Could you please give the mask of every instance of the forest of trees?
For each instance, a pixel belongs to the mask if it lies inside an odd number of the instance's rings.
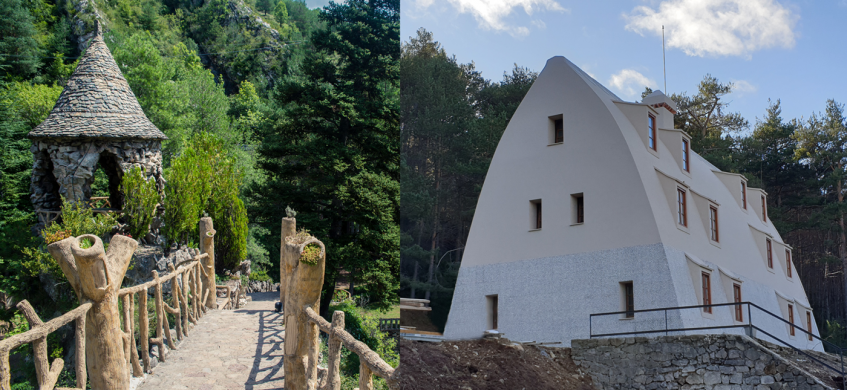
[[[45,317],[73,306],[74,302],[57,302],[46,296],[38,270],[28,266],[27,248],[42,247],[44,241],[30,231],[36,220],[29,198],[32,155],[26,134],[46,118],[85,49],[85,37],[95,29],[95,18],[103,25],[105,41],[149,119],[170,138],[162,144],[166,177],[173,164],[201,134],[213,137],[232,158],[249,224],[245,247],[255,273],[278,280],[279,226],[287,205],[297,211],[298,225],[325,242],[329,254],[322,312],[326,311],[340,272],[347,271],[355,292],[373,308],[383,309],[396,305],[399,267],[399,59],[399,0],[348,0],[312,10],[301,0],[118,0],[94,3],[71,0],[6,0],[0,3],[4,23],[0,24],[0,294],[12,302],[28,298]],[[0,307],[0,320],[7,322],[16,310]],[[97,180],[106,180],[100,171]]]
[[[536,77],[534,72],[517,66],[499,82],[486,81],[470,64],[458,64],[425,29],[404,43],[400,64],[401,80],[401,164],[403,173],[401,183],[401,296],[432,299],[431,321],[442,329],[451,303],[459,265],[479,194],[492,156],[509,120]],[[821,97],[821,112],[812,113],[806,118],[782,118],[780,100],[763,102],[762,117],[751,121],[730,110],[728,97],[734,86],[708,74],[691,92],[674,93],[670,96],[679,106],[674,125],[691,135],[693,149],[721,170],[744,174],[750,186],[763,188],[767,193],[769,215],[785,242],[794,248],[794,261],[823,334],[836,341],[847,342],[847,300],[846,296],[847,235],[844,219],[847,208],[844,195],[847,184],[847,120],[844,116],[844,104]],[[652,92],[648,87],[642,97]]]

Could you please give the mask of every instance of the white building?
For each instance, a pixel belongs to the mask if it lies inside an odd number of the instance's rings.
[[[658,90],[639,103],[623,101],[563,57],[551,57],[510,121],[493,158],[477,206],[444,335],[448,339],[477,338],[493,327],[515,341],[560,342],[569,347],[571,339],[588,338],[593,334],[665,329],[705,327],[743,325],[749,321],[776,337],[804,349],[821,349],[819,342],[778,320],[755,308],[736,311],[733,306],[679,310],[656,312],[594,317],[589,325],[589,315],[595,313],[750,301],[805,330],[819,335],[806,294],[791,261],[792,248],[785,244],[767,216],[765,191],[747,187],[744,176],[720,171],[689,148],[689,135],[672,127],[676,104]],[[700,331],[742,334],[743,328]]]

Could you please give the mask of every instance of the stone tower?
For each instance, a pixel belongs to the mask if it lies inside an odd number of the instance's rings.
[[[98,164],[107,174],[111,208],[122,209],[122,198],[119,187],[123,173],[135,166],[141,166],[148,179],[154,179],[161,195],[165,184],[162,174],[161,141],[167,138],[146,116],[103,40],[102,31],[98,23],[97,32],[47,119],[27,135],[32,141],[31,150],[34,156],[31,184],[31,201],[37,211],[60,210],[62,196],[71,201],[88,201],[91,197],[91,187]]]

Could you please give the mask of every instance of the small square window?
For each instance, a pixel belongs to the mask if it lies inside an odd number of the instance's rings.
[[[572,224],[581,224],[585,222],[584,205],[584,197],[582,193],[572,194],[571,196],[573,217]]]
[[[530,201],[530,217],[531,215],[530,224],[530,229],[533,230],[542,229],[542,208],[541,199],[540,199]]]

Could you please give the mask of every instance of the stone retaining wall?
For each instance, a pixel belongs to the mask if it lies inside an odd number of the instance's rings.
[[[771,351],[749,337],[740,335],[692,335],[688,336],[666,336],[651,338],[640,337],[607,339],[572,340],[572,358],[577,365],[591,375],[598,389],[667,389],[762,390],[784,389],[821,390],[831,388],[794,364]]]

